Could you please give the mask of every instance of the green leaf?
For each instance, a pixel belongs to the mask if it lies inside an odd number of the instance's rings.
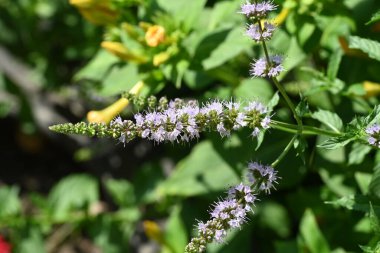
[[[314,253],[330,253],[330,249],[328,244],[322,233],[319,228],[315,217],[313,213],[310,209],[307,209],[304,214],[301,221],[300,228],[300,233],[305,245],[309,252]]]
[[[369,186],[369,191],[371,195],[376,196],[379,200],[380,196],[380,166],[378,166],[374,171],[371,182]]]
[[[250,49],[252,45],[250,40],[247,39],[241,36],[241,28],[235,28],[229,32],[225,40],[212,50],[211,55],[206,59],[201,62],[205,70],[208,70],[219,66],[238,55],[242,52]]]
[[[101,49],[97,53],[85,67],[84,67],[74,76],[74,80],[76,81],[84,79],[97,81],[101,81],[106,75],[113,65],[119,62],[118,58],[114,56],[105,50]]]
[[[50,193],[48,199],[53,212],[53,217],[57,219],[66,218],[69,212],[75,209],[84,208],[88,207],[91,203],[93,203],[98,200],[98,183],[95,178],[85,174],[74,174],[76,175],[71,175],[59,181],[54,187]]]
[[[215,30],[218,26],[229,27],[235,25],[236,22],[242,20],[242,15],[230,15],[233,11],[238,9],[239,8],[241,3],[238,1],[221,1],[219,2],[218,2],[213,6],[211,14],[209,18],[209,22],[208,29],[210,31]]]
[[[374,23],[380,20],[380,10],[379,10],[375,13],[374,13],[370,20],[365,24],[368,25]]]
[[[369,186],[372,178],[372,174],[368,173],[359,172],[355,172],[355,179],[360,189],[362,194],[366,195],[367,194],[369,190]]]
[[[334,81],[336,79],[341,61],[343,56],[343,50],[339,49],[337,49],[330,57],[330,58],[327,71],[327,77],[328,77],[330,81]]]
[[[346,146],[346,145],[352,141],[353,141],[357,138],[353,137],[342,136],[340,137],[336,137],[330,138],[321,144],[316,147],[327,149],[335,149]]]
[[[131,63],[124,65],[117,65],[113,66],[109,74],[105,77],[100,94],[105,96],[109,96],[122,93],[123,91],[127,91],[131,89],[137,82],[141,80],[138,71],[138,65]]]
[[[344,184],[345,176],[341,174],[333,174],[328,171],[328,170],[321,168],[319,171],[321,177],[327,187],[334,193],[339,196],[344,196],[351,195],[356,191],[351,187],[347,186]]]
[[[175,170],[171,175],[158,189],[161,194],[187,197],[197,195],[204,194],[215,191],[221,191],[225,190],[227,186],[236,184],[240,181],[239,177],[230,166],[220,155],[214,148],[210,141],[203,141],[195,146],[189,156],[188,156],[183,160],[179,162]]]
[[[38,227],[31,227],[26,229],[30,230],[28,231],[23,235],[22,236],[22,240],[19,241],[16,246],[17,252],[30,253],[36,253],[34,252],[44,253],[46,252],[45,248],[44,241],[42,234]]]
[[[357,164],[361,164],[366,156],[371,150],[371,148],[370,146],[355,142],[353,145],[349,155],[349,160],[348,164],[350,165]]]
[[[374,231],[375,235],[380,236],[380,222],[379,218],[376,213],[374,209],[373,208],[372,204],[370,202],[370,209],[369,216],[372,230]]]
[[[234,96],[244,101],[245,100],[257,100],[265,104],[266,104],[272,99],[273,93],[274,95],[273,89],[269,82],[263,79],[253,78],[255,79],[244,79],[236,89],[234,89]],[[274,99],[273,103],[276,102]]]
[[[0,218],[3,218],[8,216],[17,215],[21,210],[21,203],[18,196],[19,192],[19,188],[16,186],[12,186],[10,187],[6,186],[2,186],[0,189],[0,203],[4,203],[0,206]]]
[[[343,123],[340,117],[335,113],[325,110],[319,109],[318,111],[313,113],[312,116],[312,118],[317,120],[325,125],[332,130],[337,133],[340,133],[343,128]]]
[[[181,208],[177,206],[177,207],[173,208],[173,209],[167,222],[165,232],[165,241],[169,246],[170,244],[170,249],[172,249],[172,253],[182,253],[184,249],[188,242],[188,239],[186,227],[183,220],[182,221],[181,212]]]
[[[368,56],[378,61],[380,61],[380,44],[379,42],[368,39],[361,38],[357,36],[350,36],[349,39],[349,48],[355,49],[359,49],[364,52],[368,54]]]
[[[130,206],[134,204],[135,200],[134,191],[133,185],[129,182],[127,180],[119,179],[121,180],[113,179],[108,179],[105,181],[105,185],[108,192],[117,205],[124,207]]]
[[[261,204],[258,210],[257,217],[257,222],[261,224],[263,227],[268,228],[274,231],[279,237],[285,238],[289,236],[291,232],[291,225],[290,221],[289,216],[286,209],[281,205],[275,202],[266,202]]]
[[[366,213],[370,211],[370,200],[367,196],[361,195],[348,195],[334,201],[326,201],[325,204],[331,204],[331,205],[343,207],[349,210],[353,210],[362,212]],[[380,214],[380,206],[376,205],[372,205],[374,210],[377,214]]]
[[[194,0],[190,1],[186,0],[175,0],[177,1],[169,0],[157,0],[158,5],[164,10],[170,14],[176,21],[182,24],[185,32],[189,31],[192,28],[197,25],[198,17],[200,16],[205,4],[206,4],[206,0]]]

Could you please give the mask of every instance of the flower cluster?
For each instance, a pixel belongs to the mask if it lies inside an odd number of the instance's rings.
[[[366,132],[369,136],[368,138],[368,142],[369,144],[377,147],[380,148],[380,125],[376,124],[373,125],[366,128]]]
[[[185,252],[190,253],[196,253],[205,251],[207,243],[215,241],[219,243],[223,243],[228,231],[232,229],[240,228],[247,220],[248,213],[252,211],[252,207],[257,199],[256,195],[259,191],[264,190],[269,192],[269,188],[273,188],[273,183],[277,181],[277,173],[272,167],[254,163],[256,167],[261,169],[259,174],[255,175],[255,180],[250,180],[250,184],[246,185],[242,183],[229,189],[227,198],[216,203],[215,203],[213,208],[210,212],[211,219],[206,222],[199,222],[197,227],[199,236],[192,239],[190,243],[186,246]]]
[[[265,166],[256,162],[252,162],[248,164],[248,179],[250,183],[255,184],[256,184],[259,189],[266,192],[266,193],[270,193],[271,188],[275,188],[274,185],[278,183],[277,180],[279,178],[277,175],[277,171],[275,170],[270,166]]]
[[[268,1],[264,1],[260,3],[251,3],[247,1],[246,3],[241,6],[241,13],[247,16],[254,23],[247,25],[246,35],[256,42],[261,42],[265,45],[264,43],[272,38],[274,32],[276,28],[275,25],[267,21],[262,22],[262,19],[266,18],[269,12],[274,10],[278,7],[272,3]],[[251,65],[250,75],[257,77],[275,77],[279,75],[284,69],[282,65],[282,57],[277,55],[273,56],[269,56],[266,51],[265,54],[266,54],[265,58],[261,58],[254,61]]]
[[[128,120],[124,120],[118,117],[111,121],[109,125],[101,123],[93,123],[63,124],[50,127],[51,130],[62,133],[69,134],[79,134],[91,136],[118,138],[122,143],[126,143],[137,137],[148,139],[159,143],[167,141],[172,142],[179,141],[186,142],[199,137],[201,132],[208,131],[217,131],[223,137],[229,137],[232,130],[237,130],[243,127],[248,127],[253,130],[251,134],[255,138],[261,131],[269,128],[271,120],[269,115],[270,111],[261,103],[256,101],[250,102],[244,107],[238,102],[229,101],[225,102],[215,100],[208,102],[200,107],[196,101],[190,101],[186,102],[180,99],[176,99],[171,101],[161,99],[155,110],[150,110],[140,113],[134,114],[135,121]]]
[[[250,18],[257,19],[261,19],[266,17],[268,13],[268,12],[272,11],[276,9],[276,4],[275,6],[272,2],[266,1],[265,1],[261,3],[251,3],[247,1],[245,5],[244,3],[241,7],[241,13],[245,15]]]

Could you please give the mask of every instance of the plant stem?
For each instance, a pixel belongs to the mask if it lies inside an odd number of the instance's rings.
[[[297,138],[298,134],[294,135],[293,137],[283,151],[280,155],[271,165],[274,169],[278,164],[279,164],[289,151],[293,145],[293,144]]]
[[[302,133],[300,134],[307,135],[324,135],[332,137],[336,137],[341,136],[341,134],[336,132],[331,131],[310,126],[303,126]],[[297,125],[287,123],[279,121],[271,120],[271,124],[270,125],[272,128],[291,133],[294,133],[299,134],[299,126]]]
[[[279,82],[276,77],[272,77],[272,81],[273,81],[277,88],[280,92],[282,96],[285,100],[287,104],[291,110],[296,121],[298,126],[298,135],[301,135],[303,130],[303,126],[301,118],[297,115],[294,104],[293,103],[287,94],[285,90]],[[271,64],[271,62],[266,44],[264,40],[263,39],[262,44],[267,62],[269,64]],[[261,33],[263,32],[263,28],[261,22],[261,20],[259,20],[258,23]]]

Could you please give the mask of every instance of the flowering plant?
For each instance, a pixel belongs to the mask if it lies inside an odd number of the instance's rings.
[[[10,204],[0,208],[0,230],[12,243],[12,250],[23,252],[31,248],[39,252],[64,250],[68,243],[74,249],[86,246],[89,252],[122,252],[137,251],[148,245],[164,253],[233,252],[351,252],[361,249],[365,252],[376,252],[379,248],[379,185],[380,109],[377,96],[380,91],[377,71],[380,47],[370,31],[366,33],[371,39],[351,35],[364,22],[350,16],[360,7],[347,1],[273,1],[139,0],[69,0],[87,21],[101,26],[104,33],[98,53],[74,78],[79,87],[71,89],[88,98],[81,111],[88,111],[86,119],[76,123],[55,123],[49,129],[69,136],[48,134],[69,150],[75,145],[75,165],[81,164],[86,173],[69,175],[54,185],[47,197],[38,195],[27,196],[16,186],[0,188],[0,200]],[[368,24],[376,32],[379,16],[375,14]],[[109,105],[109,96],[122,92],[121,98]],[[336,237],[337,230],[347,236],[344,241]],[[99,140],[103,137],[114,139],[115,143]],[[93,108],[107,105],[103,110]],[[366,65],[366,72],[359,68]],[[365,212],[367,216],[354,212]]]

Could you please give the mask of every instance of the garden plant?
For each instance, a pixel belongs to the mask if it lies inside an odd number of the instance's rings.
[[[91,160],[113,158],[120,175],[105,167],[96,173],[73,173],[57,182],[47,195],[36,193],[26,195],[31,211],[21,202],[18,186],[5,186],[0,189],[0,200],[10,204],[0,208],[0,232],[4,231],[5,252],[44,252],[56,252],[82,238],[91,245],[78,252],[143,252],[142,247],[149,244],[151,252],[177,253],[216,252],[310,252],[315,253],[380,252],[380,108],[379,103],[380,85],[380,4],[375,0],[336,1],[332,0],[240,1],[170,0],[69,0],[70,4],[93,26],[99,26],[103,36],[96,53],[73,77],[74,88],[60,87],[54,91],[73,100],[73,88],[81,104],[88,109],[76,122],[51,122],[48,135],[61,141],[74,140],[79,147],[74,155],[79,162],[92,166]]]

